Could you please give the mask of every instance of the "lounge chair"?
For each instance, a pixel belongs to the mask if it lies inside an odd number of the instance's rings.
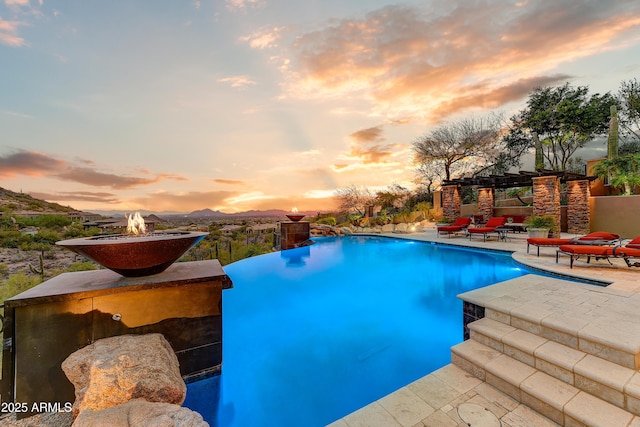
[[[631,260],[636,259],[640,259],[640,236],[625,245],[605,246],[578,244],[560,245],[556,253],[556,263],[560,254],[570,255],[570,268],[573,268],[573,262],[581,256],[586,256],[588,264],[591,258],[600,259],[605,259],[611,264],[610,258],[622,258],[629,267],[640,267],[640,262]]]
[[[437,236],[441,233],[447,233],[450,238],[451,234],[459,232],[466,230],[469,226],[471,222],[471,217],[459,217],[453,224],[449,225],[443,225],[437,226]]]
[[[613,248],[613,254],[618,258],[623,258],[628,267],[640,267],[640,262],[636,261],[632,262],[631,259],[640,259],[640,248],[630,247],[628,243],[627,245],[623,246],[617,246]],[[633,240],[639,240],[639,238]]]
[[[629,248],[636,249],[640,249],[640,236],[635,238],[628,243],[624,245],[624,247]]]
[[[470,239],[473,234],[482,234],[485,242],[486,240],[487,234],[492,233],[497,233],[495,229],[499,227],[503,226],[507,219],[503,217],[491,217],[483,227],[468,228],[467,230]]]
[[[532,245],[537,247],[537,256],[539,256],[541,246],[546,247],[558,247],[562,245],[571,245],[575,244],[592,245],[614,245],[620,238],[620,236],[616,234],[607,232],[597,231],[579,237],[569,238],[527,238],[527,253],[529,253],[529,247]],[[640,248],[640,242],[637,247]]]

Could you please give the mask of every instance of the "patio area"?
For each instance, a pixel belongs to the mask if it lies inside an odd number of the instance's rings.
[[[554,278],[530,275],[462,294],[464,302],[483,308],[484,318],[471,325],[471,339],[452,347],[452,363],[332,423],[330,427],[455,426],[613,426],[640,426],[640,279],[640,268],[630,268],[621,260],[612,260],[613,266],[605,260],[577,261],[570,270],[568,258],[561,256],[556,264],[556,247],[541,248],[539,258],[534,250],[527,255],[527,233],[509,233],[505,242],[494,237],[484,242],[479,239],[438,236],[434,228],[419,233],[405,234],[388,233],[392,237],[495,250],[512,251],[514,260],[531,267],[563,275],[609,283],[607,287],[582,284]],[[563,233],[562,237],[574,237],[578,235]]]

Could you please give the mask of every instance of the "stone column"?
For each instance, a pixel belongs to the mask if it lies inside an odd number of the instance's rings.
[[[447,185],[442,187],[442,203],[443,217],[455,220],[460,216],[461,210],[461,201],[459,189],[458,185]]]
[[[492,188],[478,188],[478,210],[483,216],[484,221],[486,221],[493,216],[495,200],[495,190]]]
[[[561,214],[560,199],[560,178],[555,176],[544,176],[542,177],[533,177],[533,215],[539,216],[546,215],[550,215],[554,217],[556,226],[556,230],[552,230],[553,237],[558,237],[560,233]]]
[[[589,203],[590,191],[590,184],[588,180],[577,180],[567,182],[568,209],[567,214],[568,232],[575,234],[586,234],[590,232],[590,207]]]
[[[307,221],[283,221],[281,224],[280,243],[282,251],[283,250],[299,247],[310,238],[310,223]]]

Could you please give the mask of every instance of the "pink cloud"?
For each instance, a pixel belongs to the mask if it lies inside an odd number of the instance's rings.
[[[36,176],[43,176],[52,174],[65,166],[66,162],[42,153],[22,150],[19,150],[14,153],[4,157],[0,156],[0,177],[5,178],[9,178],[17,175]]]
[[[26,45],[26,41],[22,37],[18,36],[18,27],[24,25],[24,24],[18,21],[8,21],[0,17],[0,43],[10,46],[15,47],[20,47]]]
[[[23,150],[17,150],[15,153],[0,157],[0,177],[9,178],[18,175],[23,175],[35,177],[46,176],[59,179],[65,181],[69,181],[97,187],[109,187],[115,189],[128,189],[140,186],[152,184],[167,179],[179,181],[186,181],[187,179],[179,175],[169,174],[159,174],[150,178],[120,175],[109,173],[100,172],[93,168],[76,166],[76,165],[43,153]],[[92,161],[84,159],[78,162],[85,164],[92,164]]]

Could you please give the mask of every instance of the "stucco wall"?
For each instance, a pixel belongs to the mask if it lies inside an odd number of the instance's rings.
[[[640,195],[633,195],[631,196],[606,196],[590,197],[589,201],[590,205],[590,215],[591,231],[607,231],[618,234],[626,238],[632,238],[640,236]]]
[[[633,195],[631,196],[593,196],[589,198],[590,214],[590,231],[607,231],[615,233],[627,238],[632,238],[640,236],[640,195]],[[532,208],[523,206],[516,208],[494,208],[494,216],[501,216],[505,214],[523,214],[530,215]],[[469,216],[478,212],[478,208],[476,204],[466,204],[461,206],[461,216]],[[566,206],[562,206],[561,231],[567,231]]]

